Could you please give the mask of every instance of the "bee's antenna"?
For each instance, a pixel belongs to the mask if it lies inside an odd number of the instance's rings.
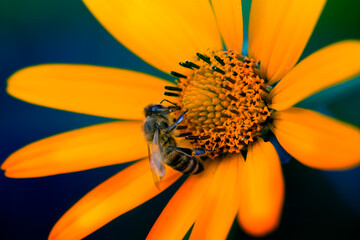
[[[177,104],[170,101],[166,99],[164,99],[159,103],[161,104],[165,101],[177,107]],[[167,89],[166,86],[165,89]]]

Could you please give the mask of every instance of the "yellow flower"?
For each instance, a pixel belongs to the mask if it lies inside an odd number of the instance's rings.
[[[217,78],[227,82],[214,101],[220,104],[211,117],[207,115],[201,123],[209,129],[202,136],[228,139],[231,144],[221,146],[214,141],[202,144],[209,154],[223,155],[206,161],[203,173],[188,177],[167,205],[148,235],[148,239],[181,239],[195,222],[190,239],[225,239],[236,215],[241,226],[250,234],[259,236],[271,232],[279,223],[284,196],[284,186],[279,158],[273,145],[259,137],[267,126],[273,132],[282,146],[296,159],[307,166],[322,169],[345,169],[358,165],[360,161],[360,134],[359,129],[310,110],[292,106],[316,92],[355,77],[360,71],[360,42],[355,40],[339,42],[313,53],[295,66],[314,28],[326,1],[278,1],[253,0],[250,14],[248,59],[240,57],[243,39],[241,1],[212,0],[212,6],[205,0],[160,1],[148,0],[137,1],[85,0],[85,4],[104,27],[121,43],[145,61],[164,72],[174,71],[188,77],[177,86],[182,88],[178,98],[180,106],[188,108],[189,112],[185,122],[193,135],[197,131],[192,122],[198,123],[197,108],[208,105],[204,99],[207,93],[189,88],[204,81],[210,89],[211,81]],[[79,201],[60,219],[51,232],[49,239],[80,239],[95,231],[113,219],[141,204],[160,193],[153,182],[147,157],[147,149],[141,130],[144,107],[151,103],[159,103],[163,98],[164,86],[173,84],[162,79],[142,73],[121,69],[83,65],[50,64],[30,67],[19,71],[10,77],[8,84],[8,92],[15,97],[32,103],[54,108],[105,117],[129,120],[101,124],[61,134],[30,144],[12,154],[2,166],[8,177],[21,178],[45,176],[140,160],[98,186]],[[168,167],[160,189],[165,189],[182,175]],[[234,106],[245,91],[256,92],[253,99]],[[202,69],[185,69],[177,63],[190,59]],[[257,83],[241,84],[245,77],[257,79]],[[235,133],[217,134],[231,127],[240,131]],[[240,114],[251,114],[248,127]],[[227,119],[221,120],[216,113],[228,113]],[[240,152],[247,148],[246,163]],[[231,54],[235,54],[235,63],[227,59]],[[207,60],[211,61],[217,68],[210,69]],[[230,78],[231,74],[240,72],[244,75]],[[205,123],[209,118],[221,121],[212,123]],[[340,65],[338,61],[340,55],[346,62]],[[226,46],[227,52],[223,52],[221,38]],[[196,58],[196,53],[204,54],[200,58]],[[273,89],[269,86],[280,81]],[[259,113],[265,114],[255,120]],[[223,99],[220,93],[226,93]]]

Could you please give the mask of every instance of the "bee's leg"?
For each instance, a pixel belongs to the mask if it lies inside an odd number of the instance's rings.
[[[193,150],[189,148],[176,147],[176,149],[180,151],[185,153],[186,154],[190,156],[192,156],[192,154]]]
[[[206,150],[201,148],[194,148],[196,149],[192,149],[192,151],[194,154],[195,155],[204,155],[206,152]]]
[[[185,110],[176,121],[175,123],[171,125],[167,131],[168,133],[172,131],[175,127],[183,121],[184,117],[188,110],[187,108],[186,112]]]

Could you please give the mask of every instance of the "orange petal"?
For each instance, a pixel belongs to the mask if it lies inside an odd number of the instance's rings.
[[[344,169],[356,166],[360,163],[360,150],[359,146],[360,140],[360,130],[357,128],[310,110],[292,107],[286,110],[277,112],[273,115],[274,121],[271,128],[280,143],[288,153],[304,164],[314,168],[327,169]]]
[[[109,179],[94,189],[86,195],[69,210],[64,215],[56,224],[52,230],[49,237],[50,240],[58,239],[81,239],[103,226],[120,215],[140,205],[146,201],[160,193],[160,191],[155,186],[149,166],[148,158],[132,165]],[[178,172],[167,168],[167,173],[162,183],[162,189],[165,189],[182,175]]]
[[[359,59],[360,53],[360,41],[341,41],[343,42],[336,43],[322,49],[314,53],[302,61],[280,81],[270,93],[270,98],[272,98],[272,103],[270,107],[278,110],[282,110],[290,107],[305,98],[319,91],[352,78],[360,74],[360,63]],[[340,57],[345,61],[336,61]]]
[[[191,0],[174,1],[162,0],[155,1],[151,0],[137,0],[129,1],[107,0],[102,1],[94,0],[84,0],[85,4],[97,19],[117,40],[134,53],[148,63],[165,72],[184,70],[177,64],[182,61],[189,60],[195,56],[196,52],[202,52],[209,48],[218,49],[222,48],[220,38],[209,2],[206,0],[199,0],[195,1]]]
[[[230,155],[221,160],[214,174],[212,181],[208,183],[206,191],[202,201],[203,206],[199,210],[194,227],[191,234],[190,239],[212,239],[216,240],[221,239],[225,239],[235,218],[238,208],[239,201],[240,201],[238,188],[239,178],[239,171],[242,166],[244,161],[241,154],[237,154],[235,155]]]
[[[249,147],[247,158],[243,168],[242,175],[239,181],[240,183],[240,204],[238,218],[239,222],[246,232],[255,236],[262,236],[272,231],[278,226],[280,218],[284,196],[284,183],[279,159],[276,151],[270,142],[266,143],[261,139],[259,138],[257,142]]]
[[[50,137],[30,144],[12,154],[3,164],[1,168],[5,170],[6,176],[16,178],[24,178],[45,176],[63,173],[79,171],[98,167],[127,162],[139,159],[148,155],[146,144],[141,131],[142,122],[138,121],[128,121],[126,122],[114,122],[102,124],[71,131]]]
[[[157,240],[171,240],[182,239],[186,234],[195,221],[195,219],[201,206],[204,202],[203,194],[210,181],[212,180],[213,174],[218,164],[214,162],[205,167],[205,169],[202,173],[195,175],[189,177],[172,198],[167,205],[152,228],[146,240]]]
[[[325,4],[326,0],[311,1],[295,0],[292,1],[284,0],[273,1],[269,0],[252,0],[249,24],[249,56],[254,57],[256,60],[261,62],[261,70],[262,76],[267,78],[271,84],[281,79],[297,62],[311,35],[319,17]]]
[[[243,36],[243,26],[242,11],[241,0],[213,0],[211,1],[216,17],[217,23],[221,33],[223,39],[228,50],[237,50],[240,54],[242,50]]]
[[[87,65],[65,64],[45,64],[26,68],[19,71],[14,74],[9,78],[7,91],[15,97],[28,102],[58,109],[112,118],[127,119],[141,119],[144,117],[143,108],[150,103],[157,103],[161,101],[163,97],[164,86],[171,83],[156,77],[141,73],[128,70]]]

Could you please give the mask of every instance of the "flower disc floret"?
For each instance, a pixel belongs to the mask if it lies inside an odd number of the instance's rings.
[[[182,125],[186,126],[182,133],[186,139],[191,140],[194,145],[199,148],[205,149],[208,156],[213,157],[217,156],[223,153],[238,153],[247,147],[250,142],[254,141],[255,137],[261,135],[269,118],[271,111],[267,106],[268,89],[267,82],[259,76],[260,72],[259,67],[255,60],[241,55],[235,51],[212,51],[210,50],[203,54],[198,53],[196,58],[191,61],[185,61],[182,65],[193,70],[184,78],[178,82],[178,87],[182,90],[179,96],[179,103],[181,108],[188,111]]]

